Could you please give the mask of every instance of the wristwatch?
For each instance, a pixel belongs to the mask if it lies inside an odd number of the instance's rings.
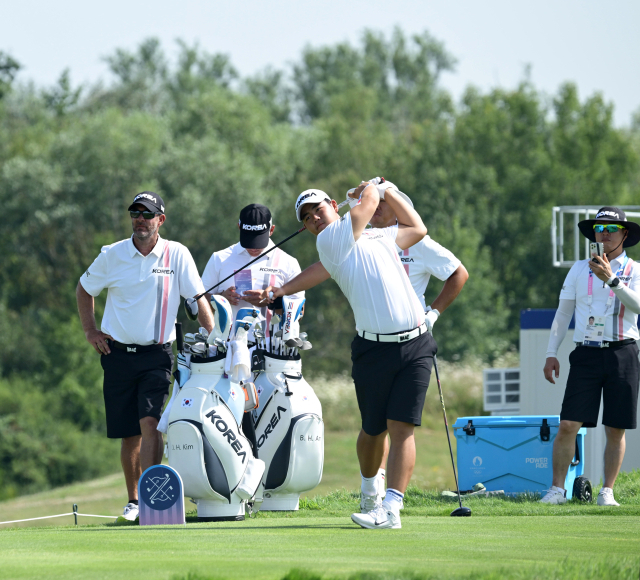
[[[618,286],[620,282],[620,278],[616,277],[609,283],[608,281],[608,285],[612,288],[614,288]]]

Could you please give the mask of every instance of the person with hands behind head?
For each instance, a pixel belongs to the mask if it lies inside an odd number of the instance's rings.
[[[545,503],[557,504],[566,502],[565,480],[568,468],[573,458],[576,436],[580,427],[596,427],[601,397],[603,402],[603,421],[606,436],[604,484],[598,496],[598,505],[618,506],[613,494],[613,487],[624,458],[626,429],[635,429],[637,425],[637,404],[640,375],[637,341],[640,337],[636,319],[640,311],[640,267],[628,257],[624,248],[636,245],[640,240],[640,225],[627,220],[625,212],[616,207],[603,207],[597,213],[595,219],[582,220],[577,227],[590,241],[604,244],[604,255],[592,253],[591,258],[576,262],[568,273],[560,294],[559,306],[552,325],[545,365],[543,371],[546,380],[553,384],[560,373],[557,351],[565,336],[571,319],[575,312],[575,329],[573,337],[576,347],[570,356],[570,368],[560,416],[560,424],[553,448],[553,479],[551,488],[541,501]]]
[[[413,289],[398,256],[396,245],[404,250],[418,243],[426,234],[426,227],[401,192],[391,184],[365,182],[353,191],[354,205],[350,211],[340,218],[337,203],[321,190],[309,189],[300,194],[295,205],[297,217],[315,237],[320,260],[280,288],[266,288],[262,297],[269,300],[313,287],[332,276],[347,298],[354,313],[357,334],[351,346],[352,371],[363,429],[357,441],[357,453],[362,477],[361,512],[352,515],[352,520],[365,529],[392,529],[401,527],[400,515],[404,494],[415,465],[414,427],[420,423],[436,345],[424,322],[424,310]],[[380,229],[366,229],[381,199],[385,199],[397,216],[398,226]],[[388,466],[388,490],[382,502],[377,480],[387,432],[391,441]]]
[[[181,297],[193,297],[205,291],[189,249],[179,243],[162,239],[158,233],[166,219],[164,201],[157,193],[146,191],[135,196],[129,208],[133,232],[132,237],[102,248],[101,253],[82,276],[76,290],[78,310],[87,341],[100,354],[104,375],[103,387],[108,437],[122,439],[121,459],[129,500],[121,519],[135,521],[138,514],[138,480],[145,469],[161,462],[163,439],[157,428],[160,416],[168,395],[174,358],[171,343],[176,338],[175,323]],[[108,292],[100,330],[95,326],[94,299],[106,287]],[[200,324],[210,332],[213,327],[213,318],[204,297],[198,299]]]
[[[254,307],[259,311],[258,319],[265,336],[269,336],[271,314],[261,296],[263,289],[270,285],[281,286],[301,272],[297,260],[278,248],[257,261],[248,268],[242,269],[246,264],[274,246],[271,239],[276,227],[273,223],[270,210],[262,204],[250,204],[241,210],[238,223],[239,235],[239,242],[223,250],[212,253],[201,278],[205,288],[210,288],[225,278],[232,275],[230,279],[217,288],[215,292],[224,296],[231,303],[234,320],[239,309]],[[296,297],[304,297],[304,292],[296,293]],[[253,340],[253,331],[249,334],[249,339]]]

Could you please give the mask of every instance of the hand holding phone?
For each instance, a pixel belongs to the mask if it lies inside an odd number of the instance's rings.
[[[595,254],[601,258],[604,254],[604,245],[603,243],[591,242],[590,245],[590,251],[592,261],[593,259],[593,254]]]

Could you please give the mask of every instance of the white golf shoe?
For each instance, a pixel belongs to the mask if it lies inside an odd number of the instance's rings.
[[[365,514],[360,514],[356,513],[352,514],[351,518],[353,522],[359,525],[363,528],[370,529],[401,529],[401,523],[399,514],[395,514],[381,505],[379,505],[373,510]]]
[[[540,500],[540,503],[553,504],[563,504],[567,502],[566,495],[566,490],[559,488],[553,485],[547,492],[545,496]]]
[[[361,497],[360,506],[360,514],[367,514],[372,511],[381,506],[383,497],[379,493],[373,496],[365,495],[361,490],[360,499]]]
[[[616,502],[614,498],[613,491],[611,488],[603,487],[600,491],[597,498],[597,506],[619,506],[620,504]]]
[[[133,522],[137,521],[139,514],[139,506],[132,503],[128,503],[125,507],[122,515],[116,519],[116,523],[120,523],[126,521]]]

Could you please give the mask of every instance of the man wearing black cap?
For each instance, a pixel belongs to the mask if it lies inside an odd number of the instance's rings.
[[[274,246],[270,238],[275,230],[269,208],[260,204],[251,204],[241,209],[238,225],[240,242],[225,249],[213,253],[206,266],[202,276],[204,287],[209,288],[228,276],[233,275],[230,279],[219,286],[214,292],[227,298],[231,304],[234,320],[239,309],[255,307],[259,312],[259,321],[266,336],[269,336],[269,328],[271,313],[261,300],[261,291],[269,285],[281,286],[301,272],[298,260],[278,248],[253,264],[249,268],[243,269],[246,264]],[[293,296],[304,297],[304,291]]]
[[[563,487],[569,465],[574,455],[575,439],[580,427],[596,427],[601,397],[603,401],[603,420],[606,435],[604,484],[596,502],[602,506],[618,506],[613,494],[613,487],[623,461],[625,449],[625,429],[636,429],[638,389],[640,379],[637,341],[640,337],[636,319],[640,311],[640,270],[623,249],[636,245],[640,239],[640,225],[628,221],[623,210],[615,207],[602,207],[593,219],[581,221],[577,227],[590,241],[604,244],[604,256],[592,252],[592,258],[576,262],[567,275],[560,295],[559,306],[552,326],[544,372],[545,379],[554,384],[560,369],[556,355],[575,311],[575,330],[573,339],[577,346],[570,356],[570,369],[560,417],[559,431],[554,442],[552,487],[541,501],[545,503],[558,504],[566,502],[566,491]]]
[[[181,297],[192,297],[204,291],[196,266],[188,249],[179,243],[162,239],[158,232],[166,219],[164,201],[157,193],[146,191],[137,195],[129,207],[133,231],[132,237],[102,248],[101,252],[79,281],[76,292],[79,314],[87,340],[100,355],[104,374],[104,393],[108,438],[122,438],[121,458],[129,499],[122,518],[134,522],[138,514],[137,486],[139,477],[146,468],[162,461],[162,437],[156,428],[169,391],[173,361],[171,344],[175,337],[175,321]],[[95,325],[94,299],[105,288],[109,289],[100,331]],[[213,327],[213,319],[204,297],[199,302],[200,324],[211,331]]]

